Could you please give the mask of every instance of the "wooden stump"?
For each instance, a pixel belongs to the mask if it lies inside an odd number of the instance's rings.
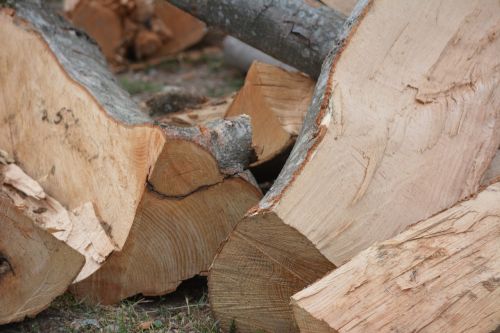
[[[378,1],[359,2],[346,26],[345,37],[327,59],[317,85],[312,104],[297,142],[280,176],[260,204],[236,228],[214,261],[209,276],[210,299],[215,316],[226,330],[234,322],[240,331],[290,332],[298,329],[293,323],[289,297],[375,242],[390,238],[410,225],[433,215],[476,193],[500,143],[499,40],[500,7],[497,2],[474,3],[467,1]]]

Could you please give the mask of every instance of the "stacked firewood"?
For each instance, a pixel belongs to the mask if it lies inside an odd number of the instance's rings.
[[[411,1],[362,0],[355,5],[349,17],[334,12],[343,21],[330,28],[339,29],[320,70],[315,59],[303,66],[311,76],[256,62],[251,67],[241,91],[216,103],[200,99],[151,119],[117,85],[97,47],[74,28],[33,1],[19,1],[0,12],[0,238],[0,324],[17,321],[40,312],[65,290],[88,302],[111,304],[136,294],[159,295],[174,291],[181,281],[198,274],[208,275],[210,307],[223,330],[245,332],[489,332],[497,329],[500,318],[500,62],[500,3],[492,1]],[[302,16],[285,17],[295,10],[333,17],[321,3],[297,0],[271,5],[264,1],[223,1],[232,14],[267,3],[266,9],[257,16],[240,16],[241,21],[222,20],[229,30],[274,19],[281,9],[287,23]],[[275,160],[290,154],[277,179],[264,197],[252,173],[275,167]],[[307,31],[296,27],[280,41],[290,47],[302,43]],[[157,95],[147,103],[156,113],[173,103],[169,96]],[[203,1],[192,14],[211,20]],[[314,36],[305,44],[314,51],[325,39]],[[307,52],[296,52],[291,63],[295,66]],[[290,51],[272,54],[285,63]],[[193,1],[174,0],[188,10]],[[316,33],[329,30],[327,22]],[[345,2],[347,12],[353,1]]]
[[[187,13],[171,5],[165,1],[143,0],[66,0],[64,8],[67,16],[77,27],[86,31],[99,45],[107,60],[115,69],[119,69],[131,63],[160,60],[166,56],[174,54],[200,41],[205,34],[206,30],[205,24]]]

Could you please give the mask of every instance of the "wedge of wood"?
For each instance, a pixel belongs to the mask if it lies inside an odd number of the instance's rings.
[[[347,263],[312,285],[293,296],[292,301],[295,317],[301,332],[319,333],[324,332],[456,332],[494,332],[500,322],[500,253],[498,249],[500,242],[500,183],[496,183],[483,191],[476,197],[461,203],[427,220],[420,222],[393,239],[375,245],[360,253]]]
[[[231,120],[219,120],[203,126],[182,128],[166,124],[158,125],[140,111],[107,70],[105,61],[94,44],[59,17],[32,1],[16,1],[12,7],[0,10],[0,101],[0,146],[53,198],[70,212],[90,202],[100,223],[121,254],[113,253],[111,267],[120,267],[120,282],[116,282],[116,271],[112,269],[90,275],[78,287],[78,295],[104,303],[111,303],[138,293],[161,294],[173,290],[182,280],[207,271],[217,247],[247,210],[257,202],[261,195],[252,178],[246,170],[251,153],[251,129],[249,117],[244,116]]]
[[[0,194],[0,324],[4,324],[22,320],[26,317],[32,317],[48,307],[53,299],[65,292],[82,268],[85,258],[76,251],[63,242],[55,238],[50,230],[35,221],[23,211],[19,209],[13,201],[3,193]]]
[[[123,1],[115,0],[108,1],[88,0],[66,0],[64,6],[66,14],[76,26],[86,31],[98,43],[107,59],[117,69],[131,62],[138,62],[158,59],[181,51],[199,42],[206,33],[206,25],[189,14],[164,1],[144,0],[127,0]]]
[[[80,253],[85,257],[85,264],[73,282],[77,282],[86,278],[99,269],[101,265],[110,253],[117,249],[111,238],[107,234],[100,222],[91,203],[86,203],[70,212],[56,200],[46,194],[39,184],[26,174],[15,164],[0,165],[0,193],[11,200],[15,207],[38,226]]]
[[[246,114],[251,117],[253,131],[252,136],[253,145],[258,159],[253,165],[261,164],[274,158],[292,145],[301,128],[305,114],[311,101],[314,87],[314,81],[304,74],[297,72],[291,72],[269,64],[254,62],[250,68],[246,77],[244,85],[238,93],[228,109],[225,116],[229,117]]]
[[[425,219],[476,193],[500,143],[499,38],[500,4],[496,2],[446,1],[402,1],[376,0],[359,2],[347,24],[343,42],[335,48],[325,63],[301,134],[280,176],[260,204],[236,228],[215,259],[209,275],[209,296],[215,316],[226,330],[233,322],[241,332],[249,332],[258,329],[269,332],[296,331],[288,298],[375,242],[393,237],[411,224]]]

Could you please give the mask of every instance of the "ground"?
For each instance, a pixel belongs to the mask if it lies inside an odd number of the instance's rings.
[[[115,306],[90,306],[75,300],[71,294],[67,293],[56,299],[49,308],[32,319],[28,319],[20,323],[1,326],[0,333],[25,332],[30,333],[75,332],[114,332],[118,333],[139,332],[198,332],[202,333],[219,332],[216,321],[211,317],[207,296],[206,278],[198,277],[183,283],[175,293],[161,297],[147,298],[140,295],[124,301]],[[215,42],[205,41],[190,50],[169,58],[154,66],[144,66],[138,70],[131,70],[117,74],[120,85],[132,95],[139,105],[154,93],[160,92],[168,86],[175,86],[209,97],[215,98],[230,94],[239,89],[244,82],[244,73],[225,65],[221,50]],[[51,0],[55,7],[59,7],[59,2]]]

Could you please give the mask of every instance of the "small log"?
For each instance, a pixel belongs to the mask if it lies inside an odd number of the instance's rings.
[[[272,65],[256,62],[251,67],[247,75],[244,85],[238,93],[228,109],[225,117],[233,117],[239,115],[246,114],[251,117],[253,131],[252,136],[252,143],[257,155],[257,160],[252,166],[264,163],[274,158],[293,145],[302,125],[303,120],[311,101],[314,88],[314,82],[304,74],[296,72],[290,72]]]
[[[235,229],[216,257],[209,274],[209,296],[215,316],[225,330],[234,322],[241,332],[260,330],[272,332],[297,331],[289,304],[290,296],[376,242],[392,237],[412,224],[425,219],[475,194],[500,144],[499,44],[500,4],[496,2],[474,3],[468,1],[446,2],[399,0],[359,2],[346,26],[346,37],[327,60],[317,84],[314,97],[296,144],[279,177],[259,205]]]
[[[27,317],[32,317],[48,307],[55,298],[65,292],[79,272],[85,261],[84,257],[63,242],[55,238],[50,231],[34,221],[17,207],[11,199],[0,192],[0,325],[13,322],[20,321]]]
[[[158,124],[142,113],[107,70],[104,58],[86,36],[35,1],[15,1],[12,8],[0,9],[0,101],[0,146],[34,179],[42,186],[45,192],[71,211],[91,202],[100,221],[108,230],[110,239],[122,253],[133,249],[138,255],[127,257],[112,254],[102,267],[83,281],[93,281],[84,292],[80,287],[78,295],[110,304],[138,293],[161,294],[174,289],[182,280],[206,271],[220,243],[248,209],[256,203],[261,195],[252,178],[246,171],[252,153],[250,119],[244,116],[230,121],[221,120],[193,128],[181,128],[166,124]],[[123,262],[117,265],[133,269],[120,272],[120,283],[108,289],[102,287],[115,278],[99,272],[107,266],[109,259]],[[165,244],[178,244],[160,253],[155,251]]]
[[[344,265],[292,297],[295,318],[301,332],[319,333],[336,332],[340,333],[371,332],[494,332],[500,322],[500,253],[497,248],[500,243],[500,182],[489,187],[474,198],[459,204],[427,220],[420,222],[393,239],[375,245],[362,252]]]
[[[273,1],[261,0],[248,1],[242,0],[169,0],[170,3],[195,16],[209,25],[221,28],[231,35],[252,46],[287,64],[300,70],[314,78],[319,75],[322,63],[330,50],[336,42],[345,20],[345,16],[326,6],[314,6],[302,0]]]

